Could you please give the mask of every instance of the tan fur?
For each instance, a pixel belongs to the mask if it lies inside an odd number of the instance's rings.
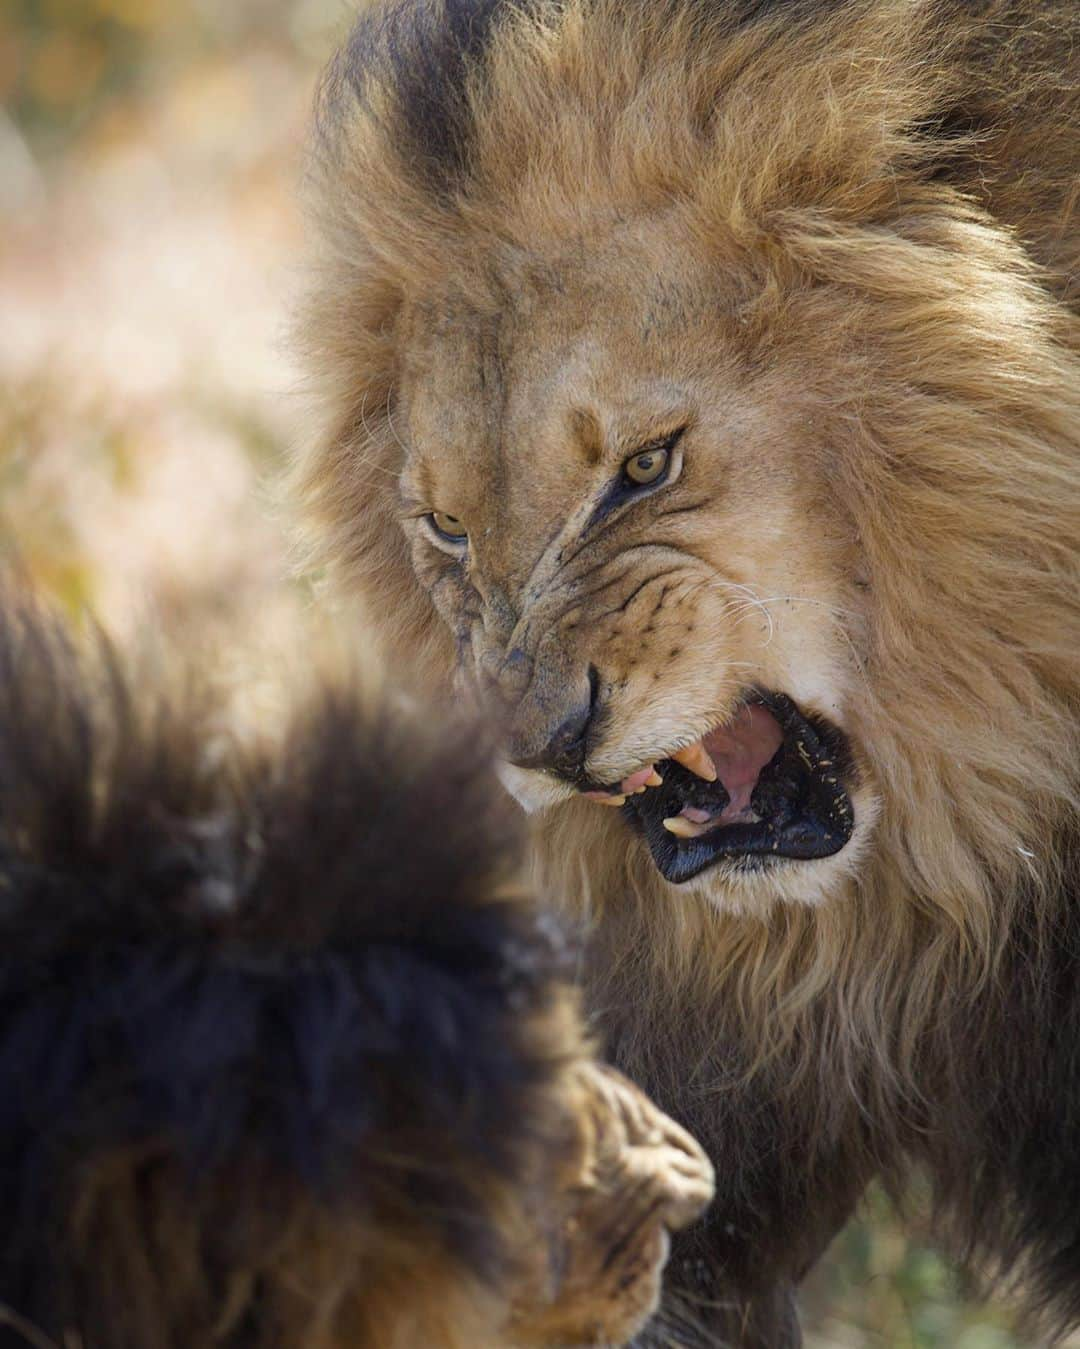
[[[912,1157],[928,1161],[944,1208],[954,1205],[961,1249],[985,1251],[1008,1283],[1032,1279],[1035,1302],[1074,1324],[1074,1270],[1026,1262],[1033,1231],[1056,1251],[1055,1185],[1019,1161],[996,1191],[991,1177],[1046,1103],[1022,1092],[1064,1006],[1051,1000],[1068,919],[1080,788],[1080,330],[1075,279],[1080,258],[1080,11],[1067,0],[871,0],[784,7],[754,24],[724,20],[737,6],[570,0],[500,21],[469,83],[470,139],[458,177],[433,187],[396,135],[400,111],[376,74],[360,102],[328,80],[312,169],[320,259],[304,323],[316,417],[295,480],[308,512],[310,553],[398,662],[482,695],[523,759],[587,693],[586,669],[599,672],[604,720],[589,740],[588,778],[609,783],[722,723],[747,685],[779,689],[841,726],[853,745],[855,836],[837,856],[748,876],[721,864],[681,888],[667,884],[624,821],[544,774],[507,766],[504,781],[535,813],[535,870],[542,886],[591,922],[590,997],[624,1065],[710,1145],[722,1177],[715,1275],[693,1292],[697,1256],[663,1327],[673,1343],[795,1344],[783,1300],[875,1174],[901,1185]],[[586,538],[598,495],[629,454],[681,425],[679,479]],[[441,552],[420,517],[434,509],[458,517],[470,531],[467,563]],[[730,1294],[732,1316],[687,1329]]]
[[[581,1152],[565,1170],[552,1207],[562,1215],[555,1259],[545,1257],[534,1270],[539,1282],[524,1284],[511,1325],[512,1339],[524,1346],[563,1344],[623,1344],[648,1322],[659,1302],[660,1276],[667,1258],[669,1231],[681,1229],[700,1215],[712,1195],[712,1172],[697,1144],[633,1085],[617,1073],[590,1065],[578,1073],[577,1117],[581,1125]]]

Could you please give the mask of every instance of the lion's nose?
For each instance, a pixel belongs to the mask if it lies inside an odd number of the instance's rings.
[[[577,683],[568,679],[557,689],[535,688],[515,710],[507,733],[506,754],[511,763],[523,768],[546,770],[574,780],[582,775],[588,752],[589,733],[594,724],[599,703],[599,678],[594,666],[590,666],[584,679]]]

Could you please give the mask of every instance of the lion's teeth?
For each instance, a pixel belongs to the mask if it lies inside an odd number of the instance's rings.
[[[680,815],[666,818],[662,821],[664,828],[679,838],[688,839],[695,838],[708,831],[709,825],[695,823]]]
[[[692,773],[709,782],[715,782],[717,778],[717,773],[711,758],[700,741],[675,752],[671,757],[688,768]]]
[[[624,778],[620,785],[620,790],[627,794],[636,793],[639,789],[643,790],[650,776],[654,771],[652,764],[638,770]]]
[[[651,772],[650,776],[645,780],[645,787],[656,787],[663,784],[663,778],[654,768]]]
[[[605,796],[597,797],[598,804],[614,807],[620,807],[626,802],[626,794],[619,794],[617,795]]]

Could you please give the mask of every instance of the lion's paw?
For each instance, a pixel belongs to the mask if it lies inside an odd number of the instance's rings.
[[[540,1279],[546,1286],[544,1295],[521,1301],[514,1331],[520,1344],[621,1345],[632,1338],[657,1308],[670,1234],[698,1218],[711,1201],[714,1186],[713,1167],[696,1141],[621,1075],[597,1064],[586,1064],[575,1071],[579,1098],[580,1150],[568,1170],[560,1204],[561,1223],[550,1236],[546,1267]]]

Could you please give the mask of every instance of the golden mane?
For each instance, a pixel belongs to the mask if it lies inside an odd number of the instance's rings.
[[[593,999],[602,1012],[630,997],[637,1015],[615,1016],[622,1060],[697,1123],[715,1086],[686,1106],[686,1090],[728,1032],[740,1042],[733,1077],[768,1076],[781,1097],[820,1084],[806,1112],[829,1138],[856,1127],[861,1109],[890,1120],[883,1133],[923,1129],[926,1093],[939,1087],[966,1024],[995,1018],[1018,930],[1029,942],[1030,968],[1061,933],[1080,792],[1080,329],[1076,309],[1080,81],[1063,69],[1069,42],[1080,52],[1080,16],[1070,4],[959,6],[927,0],[862,0],[824,5],[568,0],[485,12],[489,27],[464,54],[446,106],[403,112],[400,70],[441,58],[417,11],[435,32],[459,5],[393,6],[362,29],[324,81],[310,173],[318,232],[315,282],[302,319],[315,411],[311,441],[298,458],[295,486],[307,506],[312,556],[342,593],[360,596],[373,630],[438,681],[451,666],[450,642],[413,574],[397,517],[396,481],[403,457],[393,419],[400,353],[395,320],[405,299],[453,283],[480,309],[499,305],[482,260],[494,251],[577,237],[602,222],[675,209],[733,279],[742,357],[766,365],[811,321],[823,335],[812,388],[817,443],[831,446],[830,493],[863,555],[873,601],[868,629],[854,634],[865,657],[848,711],[853,738],[870,749],[882,812],[857,876],[819,907],[777,905],[767,916],[718,913],[698,902],[677,903],[646,857],[627,851],[615,821],[572,803],[537,825],[537,867],[545,885],[596,922]],[[418,116],[442,117],[443,141],[423,155]]]

